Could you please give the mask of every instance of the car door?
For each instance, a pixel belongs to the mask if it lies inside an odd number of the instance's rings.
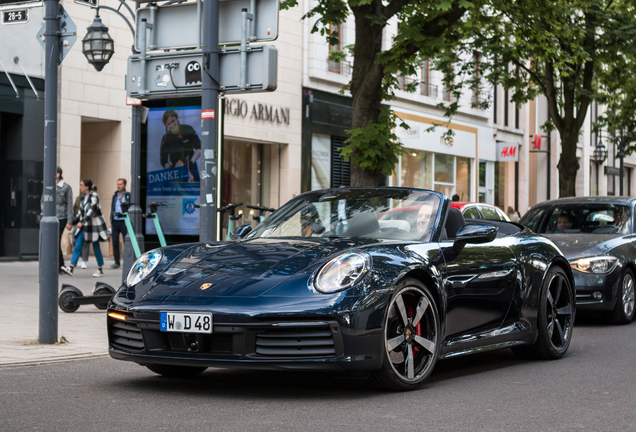
[[[455,259],[447,259],[444,270],[444,283],[447,295],[446,337],[451,339],[482,332],[497,329],[503,321],[507,313],[512,300],[516,284],[516,259],[512,251],[508,246],[510,239],[502,238],[497,238],[491,242],[483,244],[467,244]],[[453,244],[453,240],[440,243],[441,248],[450,248]]]

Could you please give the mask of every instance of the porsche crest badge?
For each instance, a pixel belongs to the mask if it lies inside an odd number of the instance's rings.
[[[200,289],[203,290],[205,290],[209,288],[212,284],[210,283],[206,283],[202,285],[201,285]]]

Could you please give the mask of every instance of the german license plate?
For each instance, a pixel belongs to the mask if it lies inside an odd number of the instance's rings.
[[[167,332],[194,333],[212,333],[212,313],[193,313],[171,312],[161,312],[160,317],[160,330]]]

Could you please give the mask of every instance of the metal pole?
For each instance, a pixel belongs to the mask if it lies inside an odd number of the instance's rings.
[[[141,219],[142,211],[139,205],[140,201],[140,178],[141,172],[140,168],[141,148],[141,106],[132,106],[132,113],[131,170],[130,192],[132,205],[129,207],[128,213],[134,232],[140,252],[143,253],[145,249],[144,244],[144,238],[141,232],[142,224]],[[122,282],[124,281],[132,265],[136,259],[130,237],[130,232],[128,232],[124,239],[124,255],[122,264]]]
[[[624,184],[624,143],[625,145],[624,133],[623,129],[621,129],[620,134],[619,150],[620,166],[620,180],[619,195],[623,197],[624,188],[623,190]]]
[[[552,132],[550,131],[547,135],[547,191],[547,200],[550,200],[551,192],[551,136]],[[548,122],[551,118],[550,114],[548,111]]]
[[[241,34],[240,57],[240,77],[239,90],[246,90],[247,74],[247,53],[248,23],[248,17],[247,8],[243,8],[241,14]]]
[[[218,172],[218,151],[217,146],[218,120],[216,116],[218,100],[219,52],[218,39],[219,9],[219,0],[204,0],[203,11],[204,16],[203,43],[203,52],[204,64],[202,76],[202,126],[201,149],[202,153],[200,193],[200,242],[214,242],[216,238],[216,223],[217,219],[216,208],[216,184]]]
[[[39,281],[39,342],[45,344],[57,343],[58,329],[57,292],[59,277],[59,268],[58,257],[59,253],[58,220],[56,216],[56,186],[57,132],[58,69],[60,38],[59,5],[58,0],[45,0],[45,7],[45,111],[44,116],[45,124],[44,128],[43,217],[40,224]]]
[[[597,160],[596,162],[596,196],[599,196],[599,174],[600,164]]]

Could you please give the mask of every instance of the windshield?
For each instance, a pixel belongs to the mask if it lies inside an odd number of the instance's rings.
[[[278,210],[254,230],[247,238],[338,237],[357,237],[429,241],[436,221],[441,197],[435,193],[394,188],[380,188],[378,189],[345,189],[314,191],[293,199]]]
[[[536,233],[547,234],[576,234],[580,233],[599,234],[616,234],[623,235],[631,233],[632,214],[629,206],[614,204],[571,204],[559,206],[534,208],[530,211],[519,222]]]

